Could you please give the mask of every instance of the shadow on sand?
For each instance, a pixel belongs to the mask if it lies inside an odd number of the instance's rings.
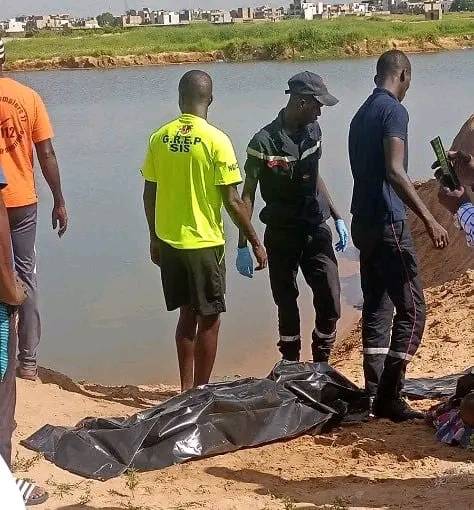
[[[463,473],[434,478],[386,479],[375,480],[359,476],[342,476],[288,480],[282,477],[250,469],[236,470],[223,467],[207,468],[208,473],[222,479],[257,485],[253,492],[260,495],[271,494],[280,499],[285,499],[297,504],[310,504],[320,508],[324,505],[333,505],[328,508],[347,508],[351,506],[369,509],[391,508],[410,509],[448,509],[455,498],[455,510],[467,510],[473,508],[472,493],[474,486],[474,474]]]
[[[158,402],[162,402],[178,394],[178,389],[167,387],[147,390],[133,385],[119,386],[105,386],[97,384],[79,384],[75,382],[67,376],[55,371],[41,367],[39,367],[38,376],[40,380],[43,384],[53,384],[58,385],[61,389],[88,397],[101,400],[117,403],[135,408],[141,408],[143,409],[151,407]]]

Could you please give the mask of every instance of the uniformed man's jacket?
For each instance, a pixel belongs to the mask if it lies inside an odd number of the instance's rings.
[[[282,124],[283,109],[277,118],[254,136],[248,146],[245,170],[248,175],[259,180],[262,197],[266,205],[259,216],[263,223],[274,226],[313,225],[318,225],[327,220],[330,215],[329,208],[326,200],[317,190],[316,186],[319,169],[319,160],[321,156],[321,130],[317,121],[306,126],[296,144],[283,129]]]

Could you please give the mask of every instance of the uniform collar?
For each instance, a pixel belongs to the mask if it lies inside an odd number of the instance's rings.
[[[399,102],[399,100],[393,93],[388,90],[384,88],[378,87],[376,87],[373,91],[373,93],[374,95],[379,94],[384,94],[388,95],[394,99],[398,102]]]
[[[283,125],[283,121],[284,109],[281,109],[275,121],[275,123],[278,134],[281,141],[281,148],[282,152],[295,157],[299,158],[300,152],[300,144],[296,144],[284,129]],[[302,133],[301,143],[305,138],[309,137],[310,132],[312,132],[313,126],[309,123],[304,129]]]

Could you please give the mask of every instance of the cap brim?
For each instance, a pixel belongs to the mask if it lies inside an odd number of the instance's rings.
[[[339,101],[337,98],[328,93],[320,96],[315,96],[316,98],[322,105],[327,106],[332,106],[336,105]]]

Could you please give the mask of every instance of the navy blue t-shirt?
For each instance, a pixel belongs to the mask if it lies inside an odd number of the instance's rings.
[[[408,112],[395,96],[385,89],[376,88],[358,111],[351,122],[349,134],[349,155],[354,184],[351,208],[351,212],[354,218],[379,222],[401,221],[406,219],[406,207],[387,180],[387,176],[383,140],[389,137],[396,137],[404,140],[405,150],[404,167],[408,169],[408,125],[409,119]]]

